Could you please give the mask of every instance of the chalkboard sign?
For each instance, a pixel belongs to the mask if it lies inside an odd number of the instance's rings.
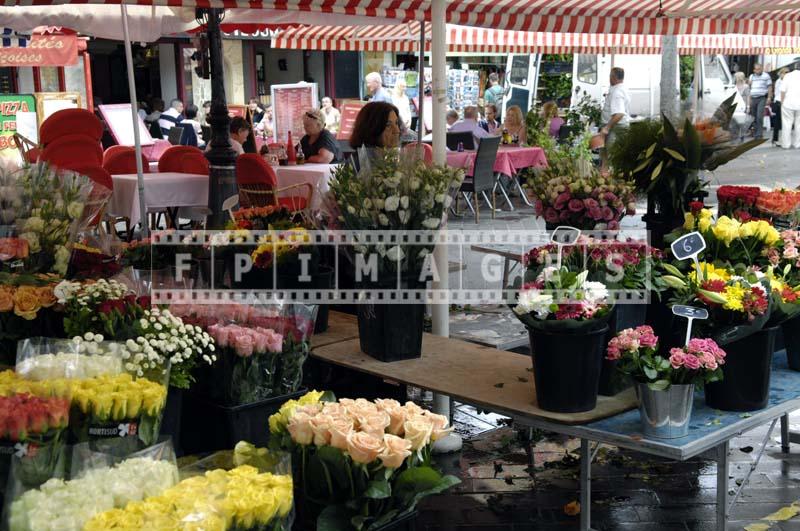
[[[581,234],[581,230],[570,226],[559,226],[552,232],[551,239],[552,243],[560,245],[574,245],[577,241]]]
[[[271,99],[273,107],[274,123],[274,142],[287,142],[287,132],[291,130],[294,142],[298,143],[305,133],[303,126],[303,116],[307,111],[319,108],[317,97],[318,91],[317,84],[301,82],[296,84],[272,85],[271,90]]]
[[[672,252],[676,259],[683,260],[696,257],[701,252],[706,249],[706,244],[702,236],[699,232],[693,232],[683,236],[672,243],[671,248]]]
[[[708,312],[706,309],[689,306],[681,305],[674,305],[672,308],[672,312],[674,315],[683,317],[691,319],[699,319],[703,320],[708,318]]]
[[[113,137],[118,144],[124,146],[135,146],[135,140],[130,103],[121,104],[99,105],[98,107]],[[148,130],[140,116],[137,116],[141,146],[152,145],[154,142]]]

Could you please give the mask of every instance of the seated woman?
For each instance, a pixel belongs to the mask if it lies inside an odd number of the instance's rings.
[[[232,149],[235,151],[237,156],[244,153],[243,145],[247,140],[251,133],[251,127],[248,121],[243,117],[238,116],[231,119],[230,126],[230,134],[229,138]],[[208,142],[205,150],[210,151],[212,142]]]
[[[544,118],[546,122],[545,126],[551,137],[558,139],[561,126],[566,122],[558,115],[558,108],[555,102],[549,101],[544,104],[541,111],[542,118]]]
[[[338,142],[332,133],[325,129],[325,119],[321,111],[314,109],[306,112],[303,116],[303,125],[306,133],[300,141],[301,148],[307,162],[316,163],[328,164],[341,162],[343,158]]]
[[[350,141],[351,147],[356,148],[362,147],[373,148],[395,148],[399,146],[401,132],[400,127],[398,109],[392,104],[385,102],[371,102],[364,106],[357,115]]]
[[[504,120],[503,129],[507,130],[513,139],[513,143],[520,145],[527,145],[527,136],[525,119],[520,107],[516,105],[512,105],[506,109],[506,115]]]

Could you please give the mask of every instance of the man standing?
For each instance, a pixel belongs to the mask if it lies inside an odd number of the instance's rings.
[[[800,60],[794,64],[794,70],[786,74],[783,78],[781,86],[781,132],[782,134],[781,141],[783,149],[788,149],[791,147],[800,148],[800,69]]]
[[[165,139],[166,138],[170,130],[182,121],[182,115],[184,108],[183,102],[179,99],[173,99],[170,104],[170,108],[167,110],[161,113],[158,122]]]
[[[391,94],[383,88],[381,75],[376,72],[370,72],[365,78],[368,91],[371,96],[370,102],[385,102],[393,104],[393,100]]]
[[[499,84],[499,75],[493,71],[489,76],[490,87],[484,92],[484,101],[485,105],[492,105],[499,106],[502,104],[503,98],[508,91]]]
[[[749,79],[750,89],[750,97],[748,102],[748,106],[751,114],[754,118],[754,126],[755,126],[754,139],[760,139],[763,135],[763,124],[765,107],[771,104],[773,87],[771,76],[763,71],[762,64],[756,63]]]
[[[605,145],[607,149],[611,145],[622,128],[627,128],[630,120],[630,97],[624,85],[624,70],[618,66],[611,69],[610,78],[610,86],[609,91],[605,98],[604,105],[602,111],[602,122],[604,125],[599,132],[605,136]]]

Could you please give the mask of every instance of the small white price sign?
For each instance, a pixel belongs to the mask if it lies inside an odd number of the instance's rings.
[[[702,273],[699,265],[698,256],[702,251],[706,249],[706,243],[700,232],[692,232],[681,237],[674,241],[671,245],[672,252],[676,259],[681,260],[691,259],[694,261],[698,279],[701,279]]]
[[[672,313],[677,316],[687,318],[688,321],[685,342],[687,346],[691,336],[693,320],[697,319],[704,320],[708,318],[708,311],[705,309],[682,305],[674,305],[672,308]]]
[[[551,233],[551,242],[556,245],[558,249],[557,260],[557,267],[560,271],[562,260],[562,250],[564,246],[572,246],[577,242],[581,234],[581,230],[577,228],[569,226],[559,226]]]

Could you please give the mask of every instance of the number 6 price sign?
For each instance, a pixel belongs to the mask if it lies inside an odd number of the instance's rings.
[[[693,320],[698,319],[704,320],[708,318],[708,313],[706,309],[698,308],[690,306],[680,305],[676,305],[672,307],[672,313],[677,316],[687,318],[688,322],[685,340],[685,345],[688,345],[691,335]]]
[[[706,243],[700,232],[692,232],[681,237],[674,241],[671,245],[672,252],[676,259],[681,260],[692,259],[695,265],[698,281],[702,278],[698,258],[699,253],[706,249]]]
[[[562,261],[562,250],[564,246],[572,246],[577,242],[581,234],[581,230],[570,226],[559,226],[551,233],[551,242],[556,245],[558,250],[557,255],[557,268],[560,272]]]

